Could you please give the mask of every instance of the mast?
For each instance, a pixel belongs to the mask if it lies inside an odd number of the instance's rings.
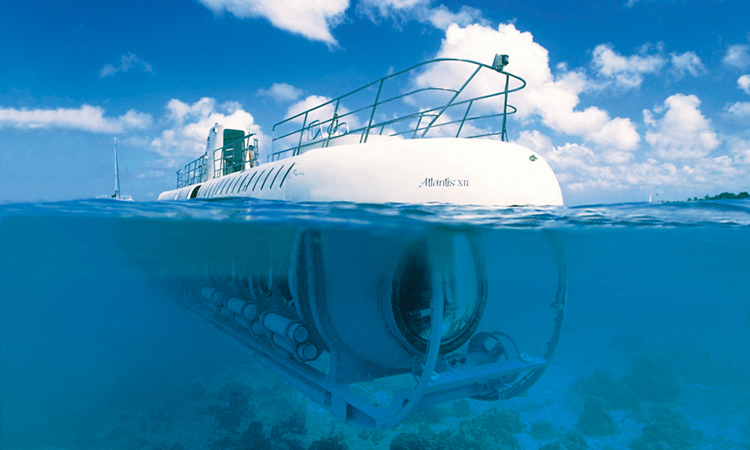
[[[114,137],[114,150],[115,172],[115,191],[112,197],[118,200],[121,200],[120,191],[119,174],[118,163],[117,152],[116,141],[116,137]]]

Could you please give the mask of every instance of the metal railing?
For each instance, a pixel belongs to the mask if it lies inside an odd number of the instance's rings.
[[[504,71],[508,61],[507,55],[496,55],[492,66],[468,60],[444,58],[427,61],[390,75],[286,119],[274,125],[272,149],[268,159],[276,160],[314,148],[327,147],[341,137],[350,136],[346,143],[366,143],[371,135],[395,136],[408,139],[418,139],[428,136],[476,137],[499,136],[503,141],[507,140],[506,124],[507,116],[516,112],[516,108],[508,103],[508,94],[524,88],[526,83],[522,78]],[[414,87],[416,83],[425,83],[432,73],[428,71],[417,73],[418,69],[433,65],[452,65],[445,73],[451,75],[464,71],[469,75],[459,79],[455,86]],[[501,90],[485,94],[487,84],[493,85],[492,77],[496,77]],[[490,119],[501,119],[500,131],[494,131]],[[413,87],[409,90],[398,90],[399,80]],[[510,89],[510,78],[521,83]],[[472,107],[476,112],[471,115]]]
[[[205,154],[187,164],[184,168],[177,171],[177,189],[205,181],[206,181],[207,175],[205,168],[205,162],[206,156]]]
[[[253,167],[259,163],[258,139],[256,133],[250,133],[241,138],[213,151],[214,172],[213,179]],[[187,164],[184,168],[177,171],[177,189],[207,181],[210,161],[206,152],[203,155]]]

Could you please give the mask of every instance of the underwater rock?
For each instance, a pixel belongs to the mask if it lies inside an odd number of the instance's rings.
[[[417,433],[400,433],[391,441],[390,450],[425,450],[430,448],[429,441],[421,435]]]
[[[660,406],[652,408],[649,412],[649,423],[642,429],[641,436],[630,443],[629,447],[633,450],[679,450],[695,448],[704,438],[703,432],[692,428],[683,414],[673,411],[666,407]]]
[[[481,441],[489,439],[503,446],[502,448],[508,448],[515,449],[520,448],[519,442],[515,435],[523,431],[525,427],[518,412],[513,410],[503,409],[490,409],[473,419],[466,419],[461,422],[461,428],[466,430],[477,441]]]
[[[271,430],[270,437],[273,440],[283,439],[292,435],[304,435],[307,433],[306,422],[306,414],[302,411],[297,411],[284,420],[273,425]]]
[[[485,441],[478,441],[471,439],[467,439],[460,431],[446,430],[438,435],[436,439],[433,440],[430,450],[483,450],[490,447]]]
[[[545,420],[541,420],[543,421],[538,421],[531,424],[530,435],[536,440],[550,440],[554,438],[556,434],[551,423]]]
[[[567,450],[584,450],[589,448],[588,444],[584,436],[577,432],[573,431],[568,431],[559,441],[563,446]]]
[[[586,436],[597,438],[617,434],[617,426],[612,417],[606,409],[604,400],[594,397],[590,397],[585,400],[583,410],[576,425],[577,429]]]
[[[539,446],[538,450],[566,450],[563,446],[559,441],[549,443]]]
[[[605,401],[607,409],[617,410],[628,409],[633,409],[637,407],[640,401],[639,397],[633,389],[621,379],[616,378],[613,372],[607,369],[597,369],[589,376],[580,376],[573,385],[573,392],[584,397],[599,397]]]
[[[444,422],[450,415],[448,410],[440,406],[430,406],[428,407],[420,408],[413,412],[405,419],[405,423],[413,425],[424,424],[439,424]]]
[[[265,435],[263,431],[263,426],[259,421],[254,421],[249,424],[247,428],[239,438],[237,441],[235,448],[239,450],[273,450],[271,443]]]
[[[589,448],[588,444],[584,436],[574,431],[569,431],[559,439],[553,442],[539,446],[539,450],[585,450]]]
[[[452,411],[455,416],[460,417],[469,417],[472,413],[471,406],[466,399],[459,399],[461,400],[454,401],[452,405]]]
[[[236,432],[241,425],[243,420],[249,418],[251,419],[255,417],[255,413],[250,409],[250,398],[252,394],[252,390],[250,387],[240,383],[229,383],[223,387],[220,391],[215,394],[215,398],[219,401],[218,404],[213,404],[201,409],[201,411],[213,416],[219,428],[232,434]]]
[[[662,402],[672,402],[678,399],[681,394],[681,386],[677,376],[677,372],[676,365],[671,360],[659,355],[647,354],[634,357],[631,367],[631,372],[623,378],[623,381],[635,391],[642,399],[651,401]]]
[[[348,450],[348,448],[342,441],[340,437],[334,437],[333,436],[320,440],[316,440],[310,445],[309,450]]]

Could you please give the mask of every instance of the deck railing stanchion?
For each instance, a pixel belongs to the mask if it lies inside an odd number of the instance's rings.
[[[386,78],[380,80],[380,81],[374,104],[372,105],[372,109],[368,125],[363,135],[360,139],[360,143],[366,143],[369,133],[370,128],[374,119],[375,111],[378,104],[379,99],[382,89],[383,84]]]

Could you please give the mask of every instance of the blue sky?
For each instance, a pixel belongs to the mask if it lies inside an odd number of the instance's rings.
[[[558,175],[567,205],[664,199],[680,201],[693,196],[750,190],[750,5],[744,0],[704,1],[683,0],[469,1],[461,3],[417,0],[181,0],[113,2],[28,0],[2,3],[0,13],[0,202],[68,200],[111,193],[113,174],[112,140],[118,138],[123,192],[139,200],[154,200],[161,191],[175,187],[175,170],[202,153],[208,129],[215,121],[245,127],[260,134],[262,151],[273,126],[297,106],[340,95],[388,73],[439,56],[461,57],[491,63],[495,53],[510,54],[510,71],[527,79],[528,87],[511,100],[520,110],[509,124],[509,138],[544,155]]]

